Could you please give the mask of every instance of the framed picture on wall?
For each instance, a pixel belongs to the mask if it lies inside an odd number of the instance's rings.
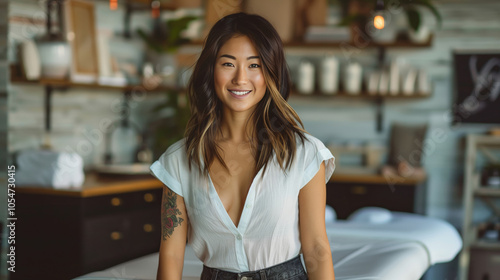
[[[453,120],[453,124],[470,123],[495,124],[500,124],[500,49],[496,50],[484,50],[480,51],[466,50],[456,50],[453,52],[454,72],[454,99],[452,103]]]
[[[94,3],[89,1],[75,0],[68,0],[65,4],[66,25],[68,40],[70,43],[72,51],[72,65],[70,75],[72,81],[79,82],[96,82],[99,74],[97,40],[95,22],[95,18]]]

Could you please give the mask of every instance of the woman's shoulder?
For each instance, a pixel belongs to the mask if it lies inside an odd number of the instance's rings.
[[[299,149],[303,149],[308,150],[314,148],[319,148],[322,146],[324,146],[323,142],[314,136],[306,132],[304,134],[303,132],[304,138],[305,138],[303,142],[301,138],[298,134],[296,134],[296,138],[297,148]]]
[[[184,150],[186,142],[186,138],[183,138],[170,145],[165,152],[165,154],[180,154],[184,153],[185,155],[185,150]]]
[[[183,161],[187,158],[185,148],[185,138],[183,138],[170,145],[160,157],[160,158],[163,162],[172,161]]]

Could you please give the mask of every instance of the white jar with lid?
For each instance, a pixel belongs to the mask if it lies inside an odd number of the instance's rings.
[[[306,60],[302,60],[299,65],[298,71],[297,84],[297,89],[299,93],[304,94],[312,94],[314,90],[315,72],[314,66],[311,62]]]
[[[361,90],[362,78],[362,69],[360,64],[355,62],[351,62],[345,67],[344,88],[345,92],[349,94],[359,94]]]
[[[321,92],[324,94],[332,95],[330,94],[336,94],[338,90],[339,68],[339,64],[338,60],[335,56],[331,55],[324,58],[321,63],[321,67],[319,75],[320,75],[320,79],[319,83]]]

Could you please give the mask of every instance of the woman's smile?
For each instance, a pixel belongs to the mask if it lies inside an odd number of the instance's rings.
[[[236,98],[241,99],[245,97],[251,93],[253,91],[251,90],[240,90],[228,89],[229,92]]]

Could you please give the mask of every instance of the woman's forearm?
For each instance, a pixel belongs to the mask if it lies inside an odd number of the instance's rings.
[[[182,280],[183,261],[178,258],[165,256],[160,256],[158,269],[157,276],[156,280]]]
[[[313,249],[303,252],[305,264],[309,280],[335,280],[334,271],[332,257],[330,248],[329,244],[322,241],[317,241]]]

